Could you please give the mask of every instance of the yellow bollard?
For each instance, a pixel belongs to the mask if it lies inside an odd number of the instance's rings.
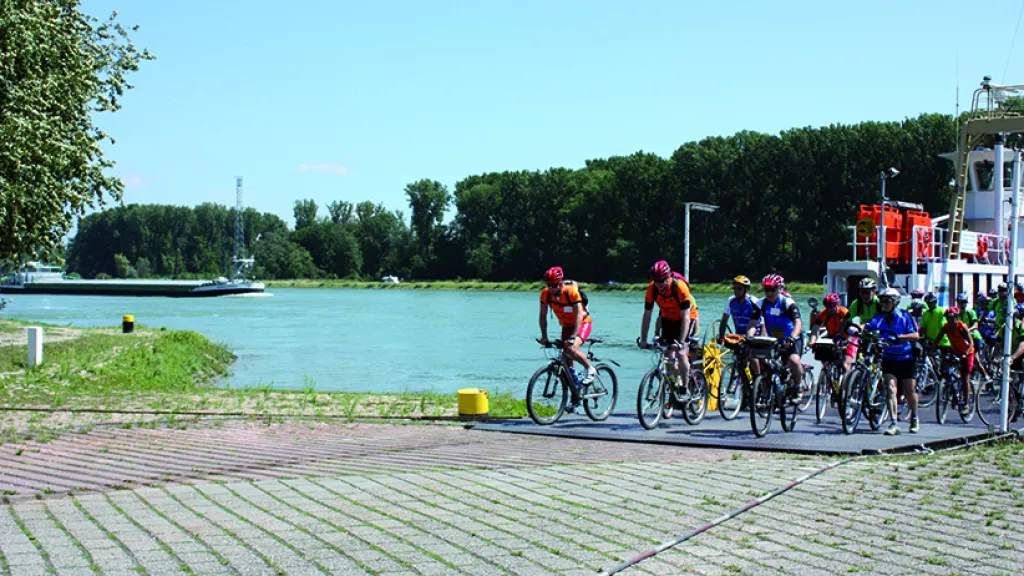
[[[709,389],[709,393],[708,410],[718,410],[718,396],[722,372],[724,364],[722,358],[723,354],[721,350],[715,342],[711,342],[704,346],[703,354],[704,362],[703,367],[705,376]]]
[[[123,318],[122,325],[123,333],[127,334],[133,332],[134,328],[134,315],[124,315]]]
[[[485,390],[477,388],[467,388],[458,391],[458,408],[460,416],[480,416],[487,415],[489,411],[489,403],[487,393]]]

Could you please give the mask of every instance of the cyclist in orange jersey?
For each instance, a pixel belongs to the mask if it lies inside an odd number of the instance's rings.
[[[659,261],[652,266],[650,271],[652,280],[647,289],[645,297],[645,309],[642,320],[640,337],[637,342],[641,349],[650,347],[647,338],[652,311],[655,304],[659,306],[659,319],[661,327],[660,343],[669,347],[666,353],[670,368],[679,378],[678,385],[688,380],[690,366],[687,354],[683,351],[690,334],[691,324],[691,312],[697,307],[686,284],[682,279],[675,277],[666,261]]]
[[[561,338],[565,344],[564,355],[567,368],[571,371],[573,360],[580,362],[587,369],[580,383],[590,384],[596,376],[596,372],[584,353],[580,353],[580,347],[589,337],[592,327],[592,320],[585,306],[576,282],[564,279],[562,267],[552,267],[545,274],[546,287],[541,291],[539,322],[541,334],[541,345],[549,344],[547,333],[547,313],[548,307],[555,314],[561,326]]]

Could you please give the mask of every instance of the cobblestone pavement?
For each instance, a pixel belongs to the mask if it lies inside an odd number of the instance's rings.
[[[0,514],[0,574],[595,574],[648,550],[827,463],[824,459],[606,442],[591,442],[468,431],[451,427],[360,425],[228,425],[180,430],[95,430],[42,445],[0,445],[0,481],[8,486]],[[1021,444],[933,456],[861,460],[836,468],[751,511],[626,570],[624,574],[827,574],[859,572],[893,574],[1019,574],[1024,565],[1022,448]]]

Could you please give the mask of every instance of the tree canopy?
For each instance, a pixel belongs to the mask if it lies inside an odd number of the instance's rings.
[[[146,50],[139,51],[131,42],[128,31],[118,21],[116,12],[103,22],[81,12],[78,0],[7,0],[0,3],[0,260],[17,260],[24,257],[48,255],[60,245],[74,219],[107,199],[120,200],[123,190],[122,181],[106,172],[114,163],[105,158],[101,145],[115,140],[94,124],[94,114],[119,111],[125,91],[132,88],[127,76],[138,69],[140,62],[153,58]]]
[[[694,213],[691,217],[691,276],[701,281],[715,281],[743,274],[756,277],[774,270],[793,280],[820,280],[827,261],[845,258],[858,204],[879,203],[879,171],[893,165],[903,172],[887,186],[890,198],[923,204],[932,214],[943,214],[948,206],[954,166],[936,155],[955,148],[953,118],[930,113],[906,121],[791,129],[776,135],[747,132],[682,144],[668,159],[646,152],[587,161],[584,167],[471,175],[456,183],[453,190],[428,178],[405,186],[411,218],[372,202],[329,202],[329,216],[319,216],[314,200],[302,199],[295,202],[296,229],[291,232],[277,216],[245,211],[247,249],[256,256],[257,273],[266,278],[319,277],[377,278],[386,274],[423,279],[534,280],[551,265],[561,265],[572,278],[587,281],[641,281],[652,262],[663,258],[682,269],[685,201],[720,205],[714,214]],[[70,267],[84,276],[124,273],[126,261],[113,258],[120,253],[137,272],[141,258],[153,275],[224,274],[230,262],[233,209],[206,204],[193,209],[164,206],[131,206],[85,217],[68,255]],[[452,205],[456,212],[446,225],[444,215]]]

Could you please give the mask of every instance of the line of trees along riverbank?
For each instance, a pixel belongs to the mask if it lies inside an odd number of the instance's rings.
[[[645,152],[587,161],[585,168],[479,174],[460,180],[452,191],[437,181],[421,180],[405,187],[411,218],[372,202],[330,202],[324,215],[313,200],[296,201],[294,231],[277,215],[245,210],[246,249],[256,257],[260,278],[376,278],[385,274],[422,279],[535,280],[549,265],[563,265],[570,277],[592,282],[643,280],[650,262],[663,258],[682,268],[684,201],[704,202],[721,206],[717,212],[691,214],[691,274],[696,280],[713,281],[743,273],[755,277],[774,270],[793,280],[819,280],[826,261],[847,257],[850,226],[858,205],[879,203],[879,171],[893,165],[903,172],[887,186],[891,198],[923,204],[934,215],[948,210],[954,166],[936,155],[955,149],[955,125],[949,115],[927,114],[906,121],[792,129],[775,136],[747,131],[684,144],[667,159]],[[151,205],[119,207],[84,217],[67,252],[68,268],[89,278],[99,274],[184,277],[227,274],[233,250],[234,209],[212,203],[192,208]],[[449,224],[443,224],[445,212],[454,206],[456,211]]]

